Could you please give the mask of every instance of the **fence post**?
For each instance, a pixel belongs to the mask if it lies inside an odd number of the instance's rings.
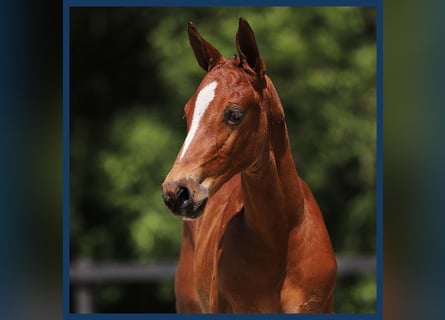
[[[77,313],[94,313],[93,306],[93,295],[91,291],[91,285],[86,281],[81,281],[76,285],[75,285],[73,289],[75,309]],[[84,274],[88,275],[92,264],[87,258],[81,258],[77,263],[77,269],[80,274]]]

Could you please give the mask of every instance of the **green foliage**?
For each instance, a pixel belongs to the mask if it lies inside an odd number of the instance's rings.
[[[348,313],[376,313],[376,284],[375,286],[376,279],[375,275],[365,275],[358,278],[347,278],[339,285],[341,286],[340,290],[337,288],[334,298],[334,304],[337,306],[341,306],[341,309],[338,308],[334,310],[335,312]]]
[[[223,8],[72,8],[71,32],[71,259],[87,256],[96,261],[146,261],[175,260],[179,252],[181,222],[171,215],[162,202],[160,187],[174,160],[184,138],[183,107],[205,74],[196,62],[187,40],[187,21],[192,20],[204,36],[228,58],[235,53],[234,39],[239,15],[245,17],[254,29],[262,58],[283,102],[295,161],[300,174],[312,189],[325,217],[336,253],[354,255],[375,253],[376,238],[375,207],[376,127],[376,73],[375,10],[370,8],[337,7],[319,8],[279,7]],[[336,291],[335,312],[375,312],[375,275],[339,280]],[[114,302],[131,300],[130,295],[145,292],[107,287],[101,291],[101,310],[111,310]],[[172,284],[151,286],[158,300],[152,304],[167,304],[172,292]]]
[[[165,206],[160,196],[160,185],[164,177],[164,173],[169,170],[171,163],[164,158],[174,159],[179,146],[176,142],[180,140],[157,119],[155,119],[146,111],[137,110],[130,112],[117,113],[110,129],[110,142],[108,148],[99,153],[98,159],[110,186],[103,192],[102,199],[122,212],[136,212],[137,216],[129,223],[130,233],[136,252],[137,258],[145,260],[149,259],[174,258],[177,253],[178,244],[180,240],[180,224],[171,216],[166,213]]]
[[[97,150],[96,163],[91,165],[95,166],[96,174],[101,177],[102,188],[96,189],[96,195],[102,203],[123,215],[134,252],[133,259],[146,261],[167,258],[176,258],[180,241],[180,225],[175,218],[167,213],[160,194],[160,186],[166,173],[169,169],[179,147],[178,137],[145,109],[141,108],[133,108],[124,112],[117,112],[111,121],[106,142],[101,149]],[[90,235],[86,235],[89,239],[85,246],[98,246],[107,245],[98,240],[108,236],[103,235],[95,239],[96,235],[107,231],[101,229],[94,229]],[[78,211],[73,207],[73,218],[77,218]],[[84,254],[90,252],[89,247],[84,247]],[[112,252],[109,257],[103,257],[107,259],[112,259]]]

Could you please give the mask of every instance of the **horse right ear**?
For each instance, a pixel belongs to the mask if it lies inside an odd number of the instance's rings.
[[[199,65],[206,71],[210,71],[215,65],[223,59],[223,57],[219,51],[215,48],[201,36],[197,29],[192,22],[188,22],[188,31],[189,41]]]

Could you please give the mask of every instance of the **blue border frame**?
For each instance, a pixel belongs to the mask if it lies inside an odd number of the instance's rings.
[[[230,7],[251,6],[344,6],[367,7],[378,7],[378,3],[383,0],[274,0],[262,0],[264,1],[246,0],[237,1],[235,0],[188,0],[184,3],[179,0],[110,0],[64,0],[64,7],[102,7],[144,7],[157,6],[164,7],[173,6],[178,7],[201,6],[226,6]]]
[[[75,320],[143,320],[151,319],[166,320],[178,320],[178,318],[186,320],[190,320],[200,318],[203,320],[222,320],[238,318],[238,320],[263,320],[267,319],[296,320],[296,318],[299,320],[324,320],[328,319],[337,320],[341,319],[342,320],[379,320],[383,318],[378,316],[378,314],[180,314],[158,314],[154,313],[138,314],[125,313],[119,314],[79,314],[73,313],[68,315],[68,318],[64,313],[64,319]]]
[[[377,201],[376,214],[376,222],[377,226],[376,235],[376,251],[377,263],[376,267],[377,275],[377,298],[376,296],[377,306],[376,313],[379,317],[379,319],[383,319],[383,0],[376,0],[377,32],[376,31],[377,52],[377,81],[376,85],[377,91],[377,146],[376,163],[377,161],[376,194]]]
[[[63,238],[63,256],[63,272],[63,319],[68,319],[69,315],[70,295],[69,296],[70,284],[69,274],[70,262],[69,254],[70,252],[70,243],[69,239],[70,231],[70,130],[69,132],[70,124],[69,112],[70,110],[69,104],[70,90],[70,80],[69,76],[70,72],[69,56],[70,40],[69,33],[70,17],[69,12],[70,8],[69,1],[64,0],[63,7],[63,39],[62,43],[63,49],[63,58],[62,62],[63,66],[63,104],[62,121],[63,127],[62,131],[63,137]]]
[[[85,319],[89,320],[154,319],[177,319],[178,315],[174,314],[133,314],[129,313],[115,314],[84,314],[70,313],[69,257],[70,247],[69,237],[70,221],[70,123],[69,112],[70,64],[69,55],[70,41],[69,32],[71,7],[133,7],[160,6],[164,7],[173,6],[185,7],[190,6],[230,6],[234,7],[245,6],[341,6],[376,7],[377,30],[376,34],[377,52],[377,138],[376,163],[377,161],[376,190],[377,203],[376,210],[376,219],[377,227],[376,236],[377,282],[376,313],[368,314],[302,314],[297,317],[301,319],[356,319],[371,320],[383,319],[383,0],[270,0],[257,1],[247,0],[238,1],[230,0],[219,1],[215,0],[187,0],[187,4],[176,0],[64,0],[63,5],[63,319],[68,320]],[[195,317],[215,318],[240,317],[244,320],[264,317],[280,318],[293,317],[297,315],[281,315],[277,314],[269,315],[254,314],[250,315],[229,315],[214,314],[210,315],[179,315],[184,319],[191,319]]]

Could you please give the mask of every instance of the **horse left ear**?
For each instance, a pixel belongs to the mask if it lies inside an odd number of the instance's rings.
[[[236,46],[237,50],[242,66],[249,71],[249,69],[253,71],[258,76],[260,80],[264,80],[265,70],[265,66],[259,54],[259,53],[254,33],[252,29],[248,23],[244,18],[239,18],[239,27],[236,36]]]

